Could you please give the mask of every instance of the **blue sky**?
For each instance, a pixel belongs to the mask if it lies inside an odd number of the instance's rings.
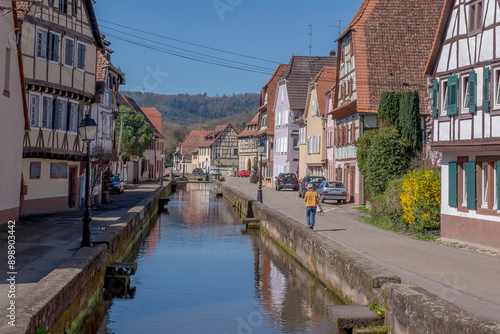
[[[162,94],[197,93],[207,93],[211,96],[236,93],[259,92],[279,63],[287,63],[292,55],[308,55],[310,39],[308,23],[312,25],[312,56],[327,56],[330,50],[335,49],[334,41],[339,33],[339,19],[342,32],[352,19],[362,0],[267,0],[144,0],[140,2],[129,0],[98,0],[94,6],[101,31],[112,44],[110,48],[116,52],[112,56],[112,62],[126,74],[126,84],[122,90],[137,90]],[[229,66],[250,69],[245,71],[190,60],[185,57],[220,63],[224,61]],[[243,57],[197,46],[192,44],[218,49],[262,59]],[[181,54],[181,58],[170,53]],[[147,48],[137,44],[147,44]],[[159,52],[150,47],[163,50]]]

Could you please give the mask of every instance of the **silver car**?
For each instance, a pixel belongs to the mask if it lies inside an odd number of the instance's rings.
[[[338,203],[346,203],[347,195],[346,189],[343,183],[339,181],[322,181],[316,190],[322,204],[326,200],[337,200]]]

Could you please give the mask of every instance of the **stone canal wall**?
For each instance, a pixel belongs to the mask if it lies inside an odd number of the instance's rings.
[[[157,190],[130,210],[105,231],[94,238],[95,247],[81,248],[69,259],[33,286],[27,293],[16,299],[16,327],[5,325],[0,327],[0,333],[19,334],[35,334],[36,328],[45,326],[52,333],[72,333],[80,328],[84,317],[91,310],[98,299],[104,284],[104,275],[108,264],[112,262],[119,262],[126,257],[137,243],[144,237],[151,222],[158,218],[158,203],[160,198],[165,198],[170,192],[171,186],[168,182],[165,187]],[[8,314],[3,309],[0,313],[1,319],[6,319]],[[83,332],[92,332],[84,329]]]
[[[303,225],[276,211],[271,209],[221,182],[214,182],[214,191],[224,196],[242,216],[259,218],[262,231],[267,234],[286,251],[348,304],[367,305],[376,300],[378,305],[384,308],[386,313],[385,322],[389,333],[419,334],[424,333],[433,334],[454,333],[477,333],[500,334],[500,323],[484,321],[467,313],[450,303],[418,287],[407,284],[402,284],[399,276],[319,234],[313,232]]]

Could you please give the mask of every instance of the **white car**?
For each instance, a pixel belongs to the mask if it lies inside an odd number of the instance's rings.
[[[346,189],[343,183],[339,181],[322,181],[316,190],[322,204],[326,200],[337,200],[338,203],[346,203],[347,198],[347,194]]]

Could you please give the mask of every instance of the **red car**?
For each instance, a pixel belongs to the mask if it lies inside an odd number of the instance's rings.
[[[240,170],[238,173],[238,177],[250,177],[251,174],[250,171],[246,170]]]

